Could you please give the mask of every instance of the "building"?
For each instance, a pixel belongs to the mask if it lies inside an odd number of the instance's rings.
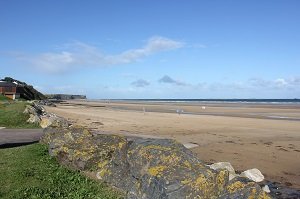
[[[4,81],[0,81],[0,94],[1,94],[9,98],[14,100],[15,99],[21,98],[20,97],[20,92],[22,89],[18,87],[19,86],[15,83],[12,83]]]

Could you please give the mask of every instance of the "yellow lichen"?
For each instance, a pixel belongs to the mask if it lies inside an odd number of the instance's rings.
[[[266,192],[262,191],[261,191],[258,197],[258,199],[271,199],[271,198]]]
[[[86,129],[84,129],[83,132],[83,134],[87,136],[91,135],[91,133]]]
[[[237,191],[238,190],[243,189],[245,186],[245,184],[241,183],[243,182],[237,181],[227,186],[227,191],[228,189],[229,193],[233,193]]]
[[[184,179],[186,180],[182,180],[181,183],[181,184],[186,185],[186,184],[190,184],[192,180],[190,179]]]
[[[111,171],[107,169],[101,169],[98,173],[98,175],[102,178],[103,177],[111,174]]]
[[[183,164],[184,164],[185,167],[191,169],[192,167],[191,163],[186,160],[185,160]]]
[[[171,150],[171,148],[169,147],[167,147],[159,145],[150,145],[142,147],[141,151],[142,150],[145,149],[146,150],[153,149],[167,151]]]
[[[158,166],[152,167],[148,169],[148,173],[153,176],[157,176],[163,172],[167,167],[163,165]]]
[[[62,150],[63,152],[67,153],[68,152],[68,148],[64,146],[63,145]]]
[[[200,174],[197,179],[193,181],[190,183],[189,184],[192,188],[193,189],[198,191],[200,190],[205,194],[207,194],[211,192],[214,188],[214,184],[208,181],[210,180],[202,174]]]
[[[106,160],[102,162],[98,162],[98,167],[102,169],[103,168],[108,164],[108,161]]]
[[[224,187],[228,179],[228,171],[226,170],[222,170],[217,174],[216,178],[216,182],[219,189],[219,190],[223,190]]]
[[[180,157],[175,154],[173,154],[166,156],[167,155],[162,155],[160,158],[161,161],[165,164],[170,165],[174,165],[178,164],[178,163],[181,159]]]
[[[118,146],[119,146],[120,149],[124,147],[123,146],[125,145],[125,142],[119,142]]]
[[[254,187],[252,190],[251,188],[251,193],[248,198],[249,199],[255,199],[256,197],[256,190]]]

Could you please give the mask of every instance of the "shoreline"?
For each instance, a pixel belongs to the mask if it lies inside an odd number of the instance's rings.
[[[197,103],[197,104],[186,102],[181,103],[167,102],[154,102],[156,103],[145,101],[114,101],[110,102],[102,101],[78,100],[72,100],[61,103],[67,106],[70,105],[94,107],[109,108],[119,110],[143,112],[171,113],[178,114],[177,110],[183,111],[179,114],[202,115],[212,116],[235,117],[253,118],[260,119],[283,120],[300,121],[300,105],[290,104],[275,104],[277,105],[269,104],[250,104],[252,105],[241,103],[228,104],[218,103]],[[286,109],[292,109],[297,114],[291,115],[287,115],[287,113],[281,115]],[[265,113],[261,113],[261,109],[274,110],[275,107],[279,113],[275,113],[272,115],[270,111],[265,111]],[[255,112],[245,112],[244,109],[259,109]],[[229,109],[222,112],[214,111],[221,107],[224,111],[224,109]],[[242,111],[235,111],[239,109]]]
[[[63,102],[56,107],[46,107],[47,111],[52,112],[60,116],[67,118],[76,124],[80,124],[94,131],[97,131],[123,135],[127,133],[139,135],[143,136],[147,135],[157,137],[175,139],[182,143],[193,143],[199,146],[190,149],[201,159],[206,162],[219,162],[224,161],[231,162],[236,170],[244,170],[252,168],[259,168],[268,180],[279,182],[294,188],[300,189],[300,136],[298,132],[300,131],[300,122],[291,120],[258,118],[257,116],[249,118],[246,114],[252,113],[264,114],[267,116],[276,113],[280,116],[300,117],[300,107],[296,109],[292,108],[277,106],[267,108],[259,106],[228,108],[226,105],[208,106],[205,110],[210,115],[177,114],[175,109],[183,109],[186,111],[199,112],[203,111],[202,106],[188,105],[179,106],[176,104],[153,104],[139,103],[139,104],[112,102],[108,103],[94,102],[90,102],[79,100]],[[221,112],[227,115],[215,116],[213,114]],[[174,112],[166,113],[168,109],[174,110]],[[143,113],[143,107],[147,110]],[[229,117],[233,114],[236,117]]]

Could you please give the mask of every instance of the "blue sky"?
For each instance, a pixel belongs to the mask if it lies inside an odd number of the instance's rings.
[[[300,0],[261,0],[257,1],[221,0],[207,1],[191,0],[187,1],[173,0],[159,0],[89,1],[69,0],[29,1],[2,0],[0,4],[0,78],[10,76],[29,83],[44,93],[58,93],[85,94],[90,98],[285,98],[300,98]]]

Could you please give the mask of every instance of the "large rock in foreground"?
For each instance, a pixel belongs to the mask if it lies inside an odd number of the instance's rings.
[[[191,151],[187,149],[181,144],[173,140],[165,139],[156,139],[126,138],[121,136],[111,135],[94,135],[87,130],[79,127],[69,128],[51,128],[45,129],[45,136],[41,139],[42,143],[49,145],[49,151],[50,155],[57,157],[59,162],[72,168],[91,173],[99,179],[125,191],[127,198],[134,199],[142,198],[143,199],[159,199],[168,198],[172,199],[191,198],[270,198],[255,182],[250,181],[245,178],[239,178],[229,181],[229,174],[227,170],[216,170],[211,169],[194,156]]]

